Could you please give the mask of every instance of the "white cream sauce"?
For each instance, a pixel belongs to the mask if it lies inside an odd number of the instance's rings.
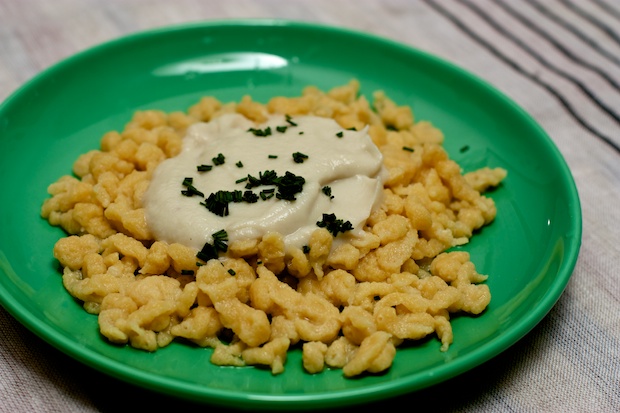
[[[200,250],[206,242],[212,242],[212,234],[223,229],[228,233],[229,241],[248,238],[259,238],[268,232],[282,233],[286,245],[300,247],[307,245],[311,233],[316,229],[324,214],[335,214],[336,218],[352,223],[353,230],[338,234],[338,239],[355,236],[360,231],[373,209],[378,206],[382,198],[384,173],[382,155],[365,130],[359,131],[345,130],[332,119],[310,116],[298,116],[288,119],[283,116],[273,116],[264,125],[257,125],[237,113],[219,117],[208,123],[197,123],[188,128],[180,154],[161,163],[156,169],[144,199],[147,222],[156,239],[172,243],[177,242]],[[245,192],[247,182],[236,182],[250,175],[255,178],[269,169],[282,176],[288,171],[305,179],[303,190],[295,195],[296,200],[283,200],[273,197],[253,203],[229,203],[228,215],[220,217],[201,204],[209,195],[220,190]],[[193,178],[192,186],[205,195],[186,197],[180,192],[189,189],[182,184],[185,178]],[[250,129],[265,131],[268,126],[272,132],[269,136],[256,136]],[[295,162],[293,154],[298,152],[307,156],[301,163]],[[261,186],[250,189],[257,194],[275,186]],[[216,166],[213,159],[222,154],[225,163]],[[197,172],[198,165],[212,165],[209,171]],[[332,199],[322,189],[330,186]]]

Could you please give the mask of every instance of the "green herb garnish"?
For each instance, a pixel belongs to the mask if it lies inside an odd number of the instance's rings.
[[[269,188],[271,189],[265,189],[260,192],[259,195],[262,200],[267,200],[271,198],[275,195],[275,189],[273,188]]]
[[[343,133],[341,130],[340,132],[336,133],[336,135],[338,138],[342,138],[344,134]]]
[[[217,250],[222,252],[226,252],[228,248],[227,243],[228,239],[228,235],[226,231],[222,229],[213,234],[212,235],[214,242],[214,246]]]
[[[295,195],[303,190],[303,186],[305,183],[305,179],[292,173],[287,171],[284,176],[278,176],[274,170],[269,170],[259,173],[259,178],[248,175],[248,180],[246,184],[246,189],[250,189],[259,186],[267,186],[274,185],[277,189],[276,198],[286,200],[296,200]]]
[[[297,123],[296,123],[292,121],[292,117],[290,115],[286,114],[285,117],[286,122],[291,126],[297,126]]]
[[[289,200],[293,201],[296,200],[295,195],[300,192],[301,192],[305,183],[305,179],[292,173],[287,171],[284,176],[279,178],[276,184],[278,191],[276,194],[276,198],[284,200]]]
[[[296,152],[292,154],[292,155],[294,162],[299,163],[303,163],[307,158],[308,160],[308,155],[298,152]]]
[[[212,170],[213,166],[211,165],[202,164],[197,166],[197,171],[202,172],[204,172]]]
[[[414,152],[414,148],[406,146],[403,146],[402,149],[409,152]]]
[[[322,228],[326,228],[334,237],[338,235],[339,232],[345,232],[354,229],[350,221],[344,221],[341,219],[337,219],[336,214],[325,214],[324,212],[322,220],[317,222],[316,225]]]
[[[272,131],[270,127],[266,127],[265,129],[249,128],[248,131],[258,137],[264,137],[272,135]]]
[[[183,179],[182,185],[186,187],[187,189],[181,191],[181,194],[188,197],[191,197],[195,195],[200,196],[204,196],[204,194],[193,186],[193,178],[189,177],[187,177]]]
[[[242,191],[238,190],[232,191],[227,191],[221,190],[214,193],[211,193],[201,205],[205,206],[208,210],[219,216],[225,216],[229,215],[229,203],[233,202],[237,203],[243,201],[243,195]]]
[[[228,239],[228,235],[226,231],[222,229],[223,230],[218,231],[212,235],[213,243],[206,242],[203,247],[196,255],[200,259],[206,262],[211,259],[215,259],[219,257],[219,252],[226,252],[228,248],[227,243]]]
[[[215,250],[214,246],[210,243],[205,243],[205,244],[201,250],[196,254],[196,257],[206,262],[212,259],[214,259],[218,258],[218,252]]]
[[[322,188],[322,192],[331,199],[335,198],[334,197],[332,194],[332,190],[330,186],[325,186],[323,187]]]
[[[243,200],[248,203],[256,203],[258,200],[258,195],[257,195],[250,190],[243,192]]]
[[[217,156],[217,157],[212,158],[213,163],[217,166],[221,165],[225,163],[225,158],[223,154],[221,153],[220,152]]]

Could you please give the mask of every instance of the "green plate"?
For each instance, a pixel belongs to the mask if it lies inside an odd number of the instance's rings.
[[[117,378],[153,390],[201,402],[256,409],[304,409],[350,405],[390,397],[427,387],[469,370],[507,349],[532,329],[554,305],[569,280],[577,258],[581,236],[581,216],[578,196],[569,169],[554,144],[539,126],[513,102],[476,77],[436,57],[372,35],[337,28],[277,20],[210,21],[135,34],[82,52],[42,72],[0,105],[0,302],[13,316],[44,340],[81,362]],[[456,317],[453,322],[455,340],[448,352],[440,352],[439,340],[432,338],[398,351],[392,368],[384,374],[346,380],[339,369],[312,376],[303,372],[299,350],[291,352],[283,374],[276,376],[264,369],[215,367],[208,362],[211,351],[176,342],[152,354],[106,343],[99,334],[96,317],[86,313],[65,291],[51,250],[63,231],[50,226],[39,215],[41,203],[47,196],[45,187],[70,170],[76,156],[97,147],[103,132],[122,128],[137,109],[185,110],[203,95],[213,95],[224,101],[239,100],[245,93],[262,102],[275,95],[299,95],[305,85],[315,85],[325,90],[355,78],[360,80],[364,95],[381,88],[398,103],[411,106],[417,119],[430,120],[445,133],[445,147],[466,172],[484,166],[507,168],[509,177],[491,195],[498,207],[497,220],[477,234],[465,248],[481,273],[488,274],[492,300],[487,311],[478,317]],[[459,149],[466,145],[470,148],[462,154]]]

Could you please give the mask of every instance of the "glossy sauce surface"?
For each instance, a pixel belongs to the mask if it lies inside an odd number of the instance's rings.
[[[227,232],[230,241],[248,238],[259,238],[271,231],[282,233],[286,245],[303,247],[325,214],[334,214],[337,219],[350,222],[353,228],[343,236],[354,236],[361,228],[373,209],[381,202],[384,171],[381,153],[365,131],[344,130],[332,119],[310,116],[289,117],[274,115],[265,124],[257,125],[239,114],[226,114],[206,123],[193,124],[187,131],[180,154],[163,162],[157,167],[144,199],[148,224],[156,239],[171,243],[176,242],[199,249],[217,232],[223,229]],[[228,202],[217,202],[218,196],[236,200]],[[266,176],[276,176],[275,182],[284,182],[280,186]],[[292,191],[286,183],[293,183]]]

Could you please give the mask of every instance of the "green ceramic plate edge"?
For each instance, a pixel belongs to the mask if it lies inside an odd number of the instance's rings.
[[[153,390],[196,401],[252,409],[305,409],[351,405],[390,397],[437,384],[485,362],[517,342],[545,316],[563,292],[576,263],[581,240],[581,214],[577,190],[567,165],[553,142],[528,114],[497,90],[475,76],[435,56],[377,36],[351,30],[294,21],[270,20],[228,20],[196,23],[141,32],[91,48],[53,66],[31,79],[0,105],[0,228],[0,302],[16,319],[47,342],[81,362],[117,378]],[[85,313],[63,290],[50,247],[63,234],[38,216],[47,185],[70,171],[72,161],[80,154],[97,147],[102,132],[121,128],[135,109],[184,110],[200,96],[212,94],[226,101],[239,99],[245,92],[262,101],[279,94],[297,95],[307,83],[326,89],[343,83],[352,78],[360,79],[365,96],[380,88],[398,103],[410,105],[417,119],[429,120],[444,131],[448,153],[468,171],[483,166],[502,166],[510,172],[502,186],[489,194],[498,205],[498,218],[461,249],[469,251],[479,271],[490,275],[488,282],[494,297],[488,310],[477,318],[457,317],[454,321],[455,342],[447,353],[439,353],[439,344],[432,338],[400,350],[389,372],[346,381],[337,369],[313,376],[302,372],[298,350],[291,353],[284,374],[274,377],[263,370],[211,367],[200,349],[178,343],[152,354],[106,344],[97,334],[95,317]],[[204,375],[212,375],[211,380],[196,374],[195,360],[204,358]]]

